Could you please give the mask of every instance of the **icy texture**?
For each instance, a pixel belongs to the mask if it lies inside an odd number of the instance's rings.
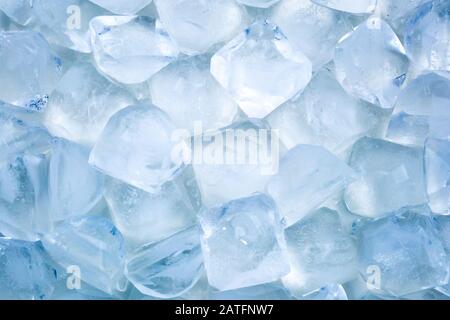
[[[57,275],[56,271],[49,261],[47,256],[40,245],[36,243],[5,238],[0,237],[0,299],[5,300],[15,299],[37,300],[48,299],[52,294],[55,288]]]
[[[177,127],[187,129],[192,135],[194,132],[194,122],[201,122],[204,130],[209,130],[218,129],[230,125],[239,111],[237,105],[224,89],[220,86],[210,73],[209,68],[209,57],[205,56],[199,56],[177,62],[172,64],[154,76],[151,80],[149,85],[153,103],[168,113]]]
[[[116,113],[109,121],[90,155],[89,163],[106,174],[149,192],[158,192],[164,182],[171,180],[183,165],[183,148],[176,148],[177,142],[173,140],[172,134],[175,127],[166,113],[154,106],[142,103],[137,105],[130,106]],[[109,155],[115,154],[113,158]]]
[[[120,283],[123,277],[122,270],[122,259],[124,254],[123,239],[121,234],[112,223],[109,219],[97,216],[91,216],[64,221],[53,231],[45,235],[42,240],[43,245],[53,259],[64,268],[71,266],[77,266],[80,271],[80,278],[89,284],[103,291],[111,294],[120,287]]]
[[[248,6],[260,8],[267,8],[273,5],[279,1],[281,0],[237,0],[238,3],[241,3]]]
[[[107,80],[98,73],[93,66],[86,62],[77,62],[67,71],[50,98],[49,104],[46,110],[44,123],[52,134],[72,141],[90,146],[94,145],[98,138],[102,130],[112,115],[119,110],[124,108],[129,105],[134,104],[135,100],[133,96],[123,88]]]
[[[405,54],[405,49],[390,26],[384,21],[375,17],[371,17],[360,25],[352,32],[348,34],[340,40],[335,51],[334,58],[337,79],[346,90],[351,94],[374,104],[377,104],[384,108],[393,108],[395,102],[409,65],[409,61]]]
[[[390,119],[386,135],[386,139],[392,142],[413,146],[416,145],[418,146],[423,145],[430,131],[428,117],[424,116],[415,116],[402,112],[393,115]]]
[[[394,296],[399,296],[434,287],[447,283],[449,274],[449,267],[446,254],[437,233],[435,224],[427,214],[426,208],[421,207],[402,210],[395,215],[374,221],[364,226],[358,233],[359,271],[363,276],[367,277],[379,271],[379,284],[375,277],[369,282],[374,285],[373,292],[385,292]]]
[[[364,216],[374,218],[383,216],[406,206],[418,205],[426,202],[425,179],[423,169],[423,151],[418,148],[408,147],[381,140],[369,138],[363,138],[354,144],[349,164],[359,175],[358,179],[347,187],[345,191],[345,202],[351,212]]]
[[[21,25],[27,25],[32,19],[32,0],[0,0],[0,10],[2,11],[15,22]]]
[[[370,13],[373,12],[376,6],[377,0],[320,0],[311,0],[316,4],[325,6],[329,8],[341,11],[358,14]]]
[[[33,0],[33,11],[39,30],[48,37],[49,42],[81,52],[86,53],[91,53],[89,29],[89,21],[97,15],[106,13],[104,11],[86,0]]]
[[[105,197],[111,210],[112,218],[115,224],[129,243],[134,244],[145,244],[160,240],[173,234],[194,224],[199,204],[195,198],[191,198],[188,189],[193,188],[190,181],[182,176],[163,185],[160,192],[152,194],[131,186],[112,179],[108,183],[105,193]]]
[[[293,298],[290,294],[282,284],[278,281],[276,282],[268,283],[255,286],[237,289],[236,290],[220,291],[213,292],[212,299],[217,300],[290,300]]]
[[[216,45],[227,41],[232,38],[235,34],[245,28],[244,22],[245,18],[245,11],[237,4],[234,1],[224,0],[155,0],[155,4],[161,20],[167,31],[171,37],[178,45],[181,51],[187,54],[197,54],[206,52]]]
[[[56,85],[61,75],[61,62],[59,58],[53,54],[46,40],[38,33],[31,31],[16,31],[4,32],[0,31],[0,100],[33,111],[41,111],[46,107],[50,94]]]
[[[243,198],[229,202],[220,207],[216,207],[202,213],[200,219],[203,232],[201,240],[205,266],[210,285],[222,291],[257,285],[274,281],[285,275],[289,270],[285,253],[285,242],[282,229],[282,222],[274,202],[264,194],[256,194],[247,198]]]
[[[144,8],[152,2],[152,0],[88,0],[91,2],[112,12],[116,14],[127,15],[131,15],[135,14],[139,11]]]
[[[279,207],[282,214],[286,220],[288,226],[293,224],[313,210],[317,208],[328,199],[346,187],[346,185],[354,179],[353,171],[343,162],[322,147],[309,145],[298,145],[287,152],[283,157],[280,162],[279,172],[270,180],[267,186],[267,191],[274,199]]]
[[[267,130],[271,129],[263,121],[239,121],[212,136],[207,134],[194,140],[194,153],[192,157],[194,171],[201,192],[204,205],[208,207],[215,206],[234,199],[248,196],[255,192],[263,192],[267,183],[273,174],[278,171],[279,146],[277,137]],[[203,153],[199,153],[196,145],[203,145]],[[223,141],[224,145],[215,142]]]
[[[192,227],[161,241],[143,246],[134,251],[126,258],[125,265],[125,272],[126,276],[135,286],[140,292],[152,296],[162,298],[170,298],[179,296],[194,286],[201,276],[203,271],[203,262],[200,244],[199,231],[197,227]]]
[[[349,20],[347,15],[316,4],[309,0],[283,0],[275,5],[269,19],[278,25],[294,47],[300,50],[309,58],[315,71],[332,59],[334,49],[339,39],[346,33],[352,30],[352,25]]]
[[[64,220],[71,217],[83,215],[87,213],[100,201],[103,191],[104,178],[100,173],[88,165],[89,149],[62,139],[56,139],[53,143],[52,153],[49,168],[49,184],[50,206],[52,213],[52,220],[57,221]]]
[[[335,79],[331,72],[326,69],[322,69],[315,76],[299,97],[286,103],[266,118],[272,128],[279,128],[281,140],[287,148],[291,148],[298,144],[310,144],[323,146],[329,150],[338,153],[351,146],[357,139],[374,131],[380,124],[382,120],[382,114],[379,108],[361,100],[349,96]]]
[[[302,293],[307,293],[313,290],[319,289],[331,283],[344,283],[356,277],[357,273],[357,253],[355,241],[343,230],[337,211],[323,208],[316,211],[285,230],[285,234],[289,257],[291,271],[287,276],[283,278],[283,282],[293,295],[300,297]]]
[[[100,70],[117,81],[127,84],[141,83],[147,80],[156,73],[178,57],[178,50],[175,45],[161,27],[160,22],[150,17],[120,16],[102,16],[91,20],[90,24],[93,53],[96,63]]]
[[[403,29],[406,19],[412,15],[417,8],[431,0],[377,0],[377,6],[376,13],[384,19],[389,22],[394,26],[399,29]]]
[[[301,299],[302,300],[348,300],[348,298],[345,289],[340,285],[335,284],[331,284],[315,290],[304,295]]]
[[[431,208],[433,212],[443,214],[450,214],[450,141],[434,139],[430,139],[426,141],[424,158],[425,163],[426,183],[430,208]]]
[[[277,26],[267,21],[257,21],[217,52],[211,59],[211,72],[217,80],[230,94],[249,117],[262,118],[303,89],[311,79],[311,63],[302,52],[293,48],[290,43]]]
[[[408,19],[405,32],[404,39],[405,46],[408,54],[416,64],[415,67],[422,70],[443,70],[450,71],[450,2],[443,0],[431,1],[419,7],[413,16]]]

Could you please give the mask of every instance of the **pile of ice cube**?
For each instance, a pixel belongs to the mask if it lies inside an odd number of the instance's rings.
[[[450,0],[7,0],[0,1],[0,299],[450,299]]]

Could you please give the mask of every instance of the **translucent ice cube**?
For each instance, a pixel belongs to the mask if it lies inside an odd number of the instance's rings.
[[[89,0],[89,1],[98,5],[116,14],[123,15],[132,15],[143,9],[153,1],[151,0]]]
[[[237,2],[241,3],[248,6],[260,8],[267,8],[273,5],[279,1],[281,0],[237,0]]]
[[[15,22],[21,25],[27,25],[33,19],[32,14],[32,0],[0,0],[0,10],[4,12],[7,16]]]
[[[249,117],[262,118],[303,89],[308,83],[311,77],[311,63],[301,51],[294,49],[278,27],[267,21],[257,21],[247,29],[217,52],[211,59],[211,72],[217,80],[230,94]]]
[[[377,0],[356,0],[358,1],[352,0],[311,0],[316,4],[325,6],[329,8],[341,11],[357,14],[362,14],[369,13],[373,12],[376,6]]]
[[[282,228],[282,221],[274,202],[264,194],[256,194],[249,197],[236,200],[203,212],[200,218],[203,231],[201,240],[205,266],[209,283],[214,287],[220,290],[228,290],[251,286],[275,281],[289,272],[289,267],[287,263],[285,252],[285,243]]]

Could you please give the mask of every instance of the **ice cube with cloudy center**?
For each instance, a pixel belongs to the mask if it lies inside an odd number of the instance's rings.
[[[324,207],[313,212],[293,225],[285,229],[285,235],[289,259],[291,268],[291,272],[282,279],[283,283],[290,291],[295,296],[302,298],[303,295],[326,286],[333,283],[344,283],[358,276],[357,263],[357,253],[356,244],[349,234],[347,234],[342,226],[339,215],[336,211]]]
[[[350,96],[346,93],[328,69],[321,69],[314,77],[299,97],[289,101],[278,108],[266,118],[271,127],[279,130],[280,137],[286,148],[291,148],[298,144],[305,144],[320,145],[333,152],[339,153],[349,147],[360,137],[373,133],[383,123],[383,113],[379,108],[364,101]]]
[[[176,128],[167,114],[153,105],[145,103],[140,103],[121,110],[112,116],[105,127],[90,154],[89,163],[103,173],[151,193],[158,192],[163,184],[172,179],[183,166],[185,153],[184,142],[175,140],[172,135]]]
[[[348,14],[336,11],[316,4],[309,0],[283,0],[271,8],[269,19],[279,26],[288,39],[292,46],[302,51],[312,62],[313,70],[317,70],[331,60],[333,56],[334,49],[339,39],[348,32],[352,30],[352,24],[348,18]]]
[[[211,73],[222,86],[227,90],[247,116],[254,118],[263,118],[275,109],[298,93],[307,85],[311,78],[311,62],[301,51],[294,48],[277,26],[265,20],[258,20],[214,54],[211,60]]]
[[[130,253],[125,259],[125,275],[141,293],[155,297],[167,299],[177,297],[186,292],[193,287],[203,274],[203,260],[200,243],[200,235],[198,227],[194,226],[169,237],[158,242],[147,244]]]
[[[76,51],[84,53],[91,53],[89,26],[89,21],[97,15],[105,14],[107,12],[102,9],[85,0],[33,0],[33,12],[38,30],[44,34],[50,43],[69,48]]]
[[[0,298],[4,300],[40,300],[49,299],[54,291],[57,279],[57,271],[49,260],[48,256],[38,242],[31,242],[0,237]]]
[[[272,196],[286,221],[287,226],[292,225],[326,201],[344,189],[354,178],[354,172],[346,163],[339,159],[322,147],[310,145],[298,145],[284,154],[280,162],[279,170],[276,175],[271,178],[266,187],[267,192]]]
[[[192,55],[204,53],[216,46],[229,40],[237,33],[245,28],[245,24],[246,14],[243,8],[233,1],[225,0],[155,0],[155,4],[160,18],[165,28],[171,37],[176,43],[182,52],[186,54]]]
[[[449,274],[448,260],[442,243],[438,235],[435,223],[430,216],[426,207],[419,207],[415,208],[405,208],[395,214],[366,224],[357,232],[359,269],[373,293],[387,293],[396,297],[439,286],[448,282]]]
[[[426,194],[423,155],[423,150],[415,147],[409,147],[382,140],[370,138],[362,138],[354,144],[350,158],[349,164],[358,174],[358,179],[346,188],[344,198],[348,209],[353,213],[372,218],[378,218],[389,214],[403,207],[417,205],[427,202]]]
[[[118,111],[126,107],[135,103],[134,97],[124,88],[104,78],[92,65],[87,62],[80,61],[74,63],[71,67],[64,75],[56,88],[52,93],[49,103],[44,115],[44,123],[50,132],[53,135],[88,146],[91,146],[95,144],[101,132],[111,116]]]
[[[16,23],[23,25],[27,25],[31,22],[33,18],[32,13],[32,0],[0,0],[0,10],[4,12],[8,17]]]
[[[162,70],[158,73],[150,80],[149,85],[153,103],[160,108],[169,114],[175,125],[181,129],[188,130],[190,134],[194,134],[194,122],[200,122],[204,130],[212,130],[222,128],[231,124],[238,112],[237,105],[227,92],[212,76],[209,71],[210,65],[209,60],[209,56],[197,56],[190,58],[181,60],[173,63]]]
[[[450,4],[446,1],[430,1],[418,7],[414,13],[405,23],[404,42],[407,53],[415,63],[415,68],[421,70],[443,70],[450,71]]]
[[[376,17],[369,18],[340,40],[335,49],[334,58],[336,77],[345,90],[354,96],[385,108],[393,108],[408,70],[409,61],[405,53],[405,49],[395,33],[385,21]]]
[[[148,193],[142,190],[114,179],[110,179],[107,184],[105,192],[105,197],[111,211],[112,220],[123,235],[127,242],[130,246],[142,245],[161,240],[196,223],[196,214],[201,204],[200,200],[197,193],[191,194],[192,190],[196,188],[195,177],[183,174],[168,182],[163,185],[160,192],[156,193]]]
[[[289,272],[289,267],[286,257],[282,218],[279,214],[275,204],[271,198],[263,194],[255,194],[251,196],[231,201],[222,205],[205,211],[201,214],[200,219],[203,232],[201,237],[201,241],[205,267],[210,285],[221,291],[235,289],[273,282]]]
[[[267,8],[271,6],[280,1],[281,0],[237,0],[237,2],[251,7],[262,8]]]
[[[91,39],[93,54],[96,64],[101,71],[112,78],[122,83],[131,84],[141,83],[147,80],[156,73],[177,58],[179,52],[176,46],[162,28],[161,23],[153,18],[144,16],[100,16],[90,20]]]
[[[378,0],[320,0],[311,0],[315,3],[332,9],[355,14],[366,14],[370,13],[374,11]]]
[[[425,167],[426,183],[429,205],[434,213],[445,214],[450,214],[450,141],[429,138],[426,142],[424,156]]]
[[[52,51],[45,38],[39,33],[32,31],[10,31],[6,32],[0,31],[0,43],[2,44],[0,48],[0,101],[24,108],[31,111],[40,111],[44,109],[48,102],[49,96],[57,84],[62,74],[61,69],[61,61]]]
[[[87,213],[101,200],[103,192],[104,178],[100,173],[88,164],[89,152],[88,148],[63,139],[55,139],[52,144],[52,152],[49,167],[49,185],[50,207],[53,221],[60,221],[71,217],[83,215]]]
[[[194,137],[191,142],[192,154],[191,160],[195,174],[202,196],[203,203],[207,207],[217,206],[223,203],[234,199],[248,196],[255,192],[263,192],[266,184],[273,175],[277,172],[281,148],[278,136],[266,123],[260,120],[245,120],[238,121],[217,133],[206,134]]]
[[[121,234],[112,223],[109,219],[98,216],[87,216],[84,217],[66,220],[55,228],[52,232],[45,234],[41,241],[44,247],[51,257],[60,265],[65,268],[72,266],[78,267],[80,272],[79,277],[84,281],[96,288],[110,294],[114,293],[121,288],[121,283],[123,280],[123,269],[122,261],[124,254],[124,242]]]
[[[110,11],[111,12],[120,15],[133,15],[137,13],[148,5],[153,1],[151,0],[88,0],[91,2]]]

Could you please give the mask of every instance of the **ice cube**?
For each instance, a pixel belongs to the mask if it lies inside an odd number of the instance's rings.
[[[273,197],[286,221],[287,225],[289,226],[295,223],[300,219],[318,207],[328,199],[342,190],[354,179],[354,171],[341,160],[334,156],[328,151],[322,147],[310,145],[298,145],[286,153],[283,157],[280,162],[279,172],[270,180],[267,186],[268,193]]]
[[[50,298],[55,288],[57,279],[57,272],[41,246],[35,242],[30,242],[0,237],[0,298],[3,300],[17,299],[22,300],[41,300]]]
[[[320,208],[285,230],[285,235],[291,269],[291,272],[283,278],[283,283],[290,291],[294,295],[301,298],[304,295],[333,283],[344,283],[357,277],[358,273],[356,242],[343,230],[339,216],[336,211],[325,208]]]
[[[201,276],[203,272],[203,261],[198,227],[194,226],[161,241],[145,245],[139,248],[127,256],[125,262],[125,275],[140,292],[151,296],[165,299],[180,296],[194,286]]]
[[[314,71],[319,69],[333,58],[334,49],[338,41],[343,35],[352,30],[352,24],[348,18],[348,14],[340,12],[321,6],[317,5],[310,0],[283,0],[274,6],[268,18],[279,26],[290,42],[292,46],[300,50],[311,60]]]
[[[39,33],[32,31],[14,31],[0,32],[0,77],[0,100],[33,111],[41,111],[46,107],[50,94],[61,77],[61,62],[59,58],[54,55],[44,37]]]
[[[233,290],[223,291],[216,291],[212,293],[212,299],[215,300],[292,300],[292,296],[290,294],[280,281],[275,281],[277,282],[268,283],[255,286],[242,288]]]
[[[442,285],[448,282],[449,268],[447,257],[442,244],[437,234],[436,227],[426,207],[406,208],[401,210],[394,215],[379,219],[365,225],[358,232],[358,244],[359,270],[373,292],[387,293],[397,297]]]
[[[315,3],[332,9],[355,14],[365,14],[370,13],[374,11],[376,6],[377,0],[356,0],[358,1],[352,0],[311,0]]]
[[[15,22],[21,25],[27,25],[31,22],[33,18],[32,11],[32,0],[0,0],[0,10],[4,12],[7,16]]]
[[[425,145],[425,154],[424,154],[426,182],[428,197],[429,201],[429,205],[433,212],[441,214],[450,214],[450,141],[434,139],[428,139]]]
[[[162,70],[152,78],[149,85],[153,103],[168,113],[178,128],[188,130],[192,135],[194,132],[194,122],[201,122],[204,130],[210,130],[219,129],[231,124],[238,112],[238,106],[225,90],[217,82],[211,75],[209,69],[209,56],[197,56],[189,59],[184,59],[170,65]]]
[[[248,6],[260,8],[267,8],[273,5],[279,1],[281,0],[237,0],[237,2]]]
[[[115,227],[109,219],[99,216],[88,216],[64,221],[51,232],[46,234],[42,239],[44,247],[53,259],[64,268],[71,268],[67,270],[78,270],[81,279],[94,287],[107,293],[111,294],[120,288],[120,282],[123,281],[122,259],[124,255],[124,247],[122,235]]]
[[[201,241],[206,271],[210,285],[222,291],[258,285],[275,281],[289,272],[289,267],[286,259],[282,220],[272,199],[263,194],[256,194],[249,197],[231,201],[220,207],[213,208],[202,213],[200,219],[203,232]]]
[[[214,46],[227,41],[244,28],[245,16],[245,10],[233,1],[223,0],[155,0],[155,4],[160,18],[165,28],[171,37],[177,44],[182,52],[188,54],[198,54],[207,52]]]
[[[418,148],[405,146],[377,139],[363,138],[356,142],[353,148],[349,165],[359,173],[359,178],[345,189],[345,202],[350,211],[356,214],[372,218],[377,218],[386,215],[403,207],[408,206],[418,205],[426,202],[425,179],[423,169],[423,151]]]
[[[308,58],[300,51],[293,48],[288,40],[277,26],[267,21],[257,21],[213,55],[211,62],[211,73],[216,79],[230,94],[249,118],[263,118],[283,103],[290,99],[307,85],[311,78],[311,64]]]
[[[392,142],[413,146],[423,146],[426,139],[430,132],[430,122],[428,117],[424,116],[418,116],[410,115],[404,112],[400,112],[392,116],[390,120],[386,134],[386,139]]]
[[[177,141],[172,135],[176,128],[166,113],[153,105],[142,103],[125,108],[113,115],[104,129],[98,141],[92,150],[90,156],[89,163],[106,174],[151,193],[159,191],[162,185],[173,178],[184,165],[185,150],[183,141]]]
[[[142,16],[138,17],[134,16],[100,16],[91,20],[90,24],[92,48],[95,61],[99,69],[112,78],[122,83],[129,84],[141,83],[147,80],[156,73],[177,58],[178,54],[178,50],[167,34],[163,29],[159,21],[149,17]]]
[[[120,15],[134,15],[147,6],[153,1],[151,0],[89,0],[89,1],[114,13]]]
[[[331,284],[323,287],[319,289],[317,289],[304,295],[299,299],[303,300],[348,300],[348,298],[345,290],[342,285],[336,284]]]
[[[349,96],[342,88],[328,69],[321,69],[314,77],[299,97],[284,104],[268,116],[267,120],[273,129],[279,130],[281,140],[288,149],[300,144],[309,144],[322,146],[331,151],[338,154],[348,148],[359,138],[365,135],[373,134],[383,122],[383,113],[381,109],[362,100]]]
[[[88,165],[89,149],[63,139],[54,139],[53,144],[52,153],[49,166],[49,185],[50,209],[52,212],[52,221],[57,221],[64,220],[71,217],[83,215],[87,213],[99,202],[102,197],[103,191],[104,177],[97,171]]]
[[[406,74],[408,70],[409,62],[402,44],[392,29],[386,22],[379,18],[375,17],[371,17],[361,24],[353,31],[341,39],[335,49],[334,58],[337,79],[341,84],[350,94],[374,104],[376,104],[384,108],[393,108]]]
[[[82,144],[89,146],[94,145],[98,138],[102,130],[112,115],[119,110],[127,106],[135,103],[134,97],[124,88],[109,81],[99,74],[93,66],[86,62],[77,62],[67,71],[52,94],[44,116],[44,122],[46,126],[53,135]]]

